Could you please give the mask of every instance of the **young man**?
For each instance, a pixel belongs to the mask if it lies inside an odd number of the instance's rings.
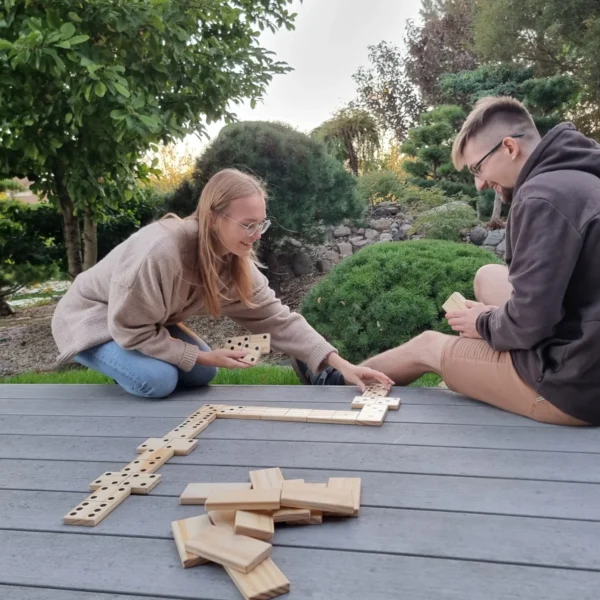
[[[600,145],[577,132],[571,123],[562,123],[541,138],[527,109],[511,97],[488,97],[479,101],[459,132],[453,147],[453,163],[459,171],[466,165],[475,177],[477,189],[495,189],[511,207],[506,230],[506,266],[490,265],[478,270],[474,283],[476,302],[469,302],[467,309],[446,314],[450,325],[460,336],[450,336],[429,330],[407,343],[367,360],[364,365],[383,372],[400,385],[408,384],[427,372],[439,373],[451,390],[535,420],[564,425],[600,425]],[[342,384],[344,379],[331,368],[315,377],[299,363],[296,371],[315,384]]]

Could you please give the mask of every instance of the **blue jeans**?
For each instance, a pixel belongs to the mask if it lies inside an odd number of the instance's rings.
[[[100,372],[113,379],[130,394],[148,398],[163,398],[169,395],[178,387],[192,388],[205,386],[214,379],[219,369],[215,367],[196,364],[188,373],[171,364],[143,354],[135,350],[125,350],[113,340],[86,350],[76,355],[73,360],[89,368]],[[197,346],[202,351],[210,351],[210,347],[182,324],[167,326],[172,337]]]

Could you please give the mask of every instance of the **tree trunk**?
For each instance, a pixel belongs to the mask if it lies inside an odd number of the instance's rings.
[[[0,316],[9,316],[15,314],[14,311],[8,303],[4,297],[0,297]]]
[[[57,169],[54,174],[57,192],[63,220],[63,228],[68,261],[68,274],[71,280],[72,280],[83,271],[82,255],[81,248],[81,236],[79,222],[77,217],[74,213],[74,205],[66,188],[62,173]]]
[[[84,217],[84,230],[83,234],[84,246],[84,262],[83,269],[87,270],[96,264],[98,251],[97,236],[97,225],[93,220],[91,210],[87,207]]]
[[[354,175],[358,176],[359,172],[359,164],[357,155],[353,145],[351,137],[345,134],[344,139],[344,145],[346,149],[348,155],[349,163],[350,168]]]
[[[501,215],[502,207],[502,199],[501,195],[497,192],[496,192],[494,200],[493,210],[491,219],[493,220],[496,219],[500,219]]]

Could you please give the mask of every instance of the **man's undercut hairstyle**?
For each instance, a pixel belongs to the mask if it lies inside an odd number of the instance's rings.
[[[452,150],[452,160],[456,169],[460,171],[465,167],[464,150],[466,145],[469,140],[487,130],[497,129],[503,131],[502,135],[507,136],[519,134],[524,134],[524,140],[526,141],[538,138],[539,134],[530,113],[521,102],[509,96],[490,97],[479,99],[472,111],[468,116],[454,142]]]

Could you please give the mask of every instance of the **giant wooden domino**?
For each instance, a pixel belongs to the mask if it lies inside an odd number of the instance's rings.
[[[446,301],[442,306],[443,310],[447,313],[449,312],[463,310],[467,308],[466,299],[458,292],[454,292]]]

